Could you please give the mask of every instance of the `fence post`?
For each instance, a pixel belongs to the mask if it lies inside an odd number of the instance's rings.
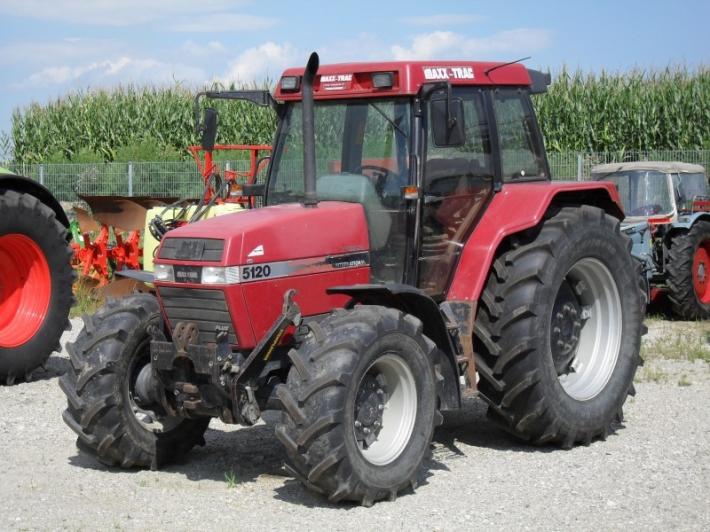
[[[583,155],[580,153],[578,153],[577,158],[577,179],[578,181],[582,181],[583,177]]]
[[[44,166],[45,165],[41,164],[39,166],[39,183],[42,185],[44,185]]]
[[[128,196],[131,197],[133,196],[133,163],[129,161],[128,166]]]

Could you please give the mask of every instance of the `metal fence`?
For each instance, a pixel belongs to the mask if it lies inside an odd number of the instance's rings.
[[[19,174],[33,178],[46,186],[62,201],[77,201],[77,195],[112,195],[166,197],[198,197],[202,191],[202,179],[193,161],[149,162],[70,164],[39,164],[27,165],[7,163],[2,165]],[[710,150],[659,150],[648,151],[589,153],[566,152],[548,154],[553,179],[566,179],[581,180],[590,176],[592,167],[598,164],[613,162],[653,160],[680,161],[705,165],[706,172],[710,171]],[[250,162],[243,160],[219,162],[225,168],[240,171],[248,171]]]

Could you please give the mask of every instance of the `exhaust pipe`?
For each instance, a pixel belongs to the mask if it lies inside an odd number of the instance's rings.
[[[304,205],[308,207],[316,206],[317,202],[316,187],[316,168],[315,145],[314,122],[313,84],[319,65],[319,55],[314,51],[310,56],[306,66],[302,81],[302,127],[304,151],[304,161],[303,165],[304,173]]]

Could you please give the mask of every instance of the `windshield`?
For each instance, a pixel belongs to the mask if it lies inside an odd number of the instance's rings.
[[[401,195],[401,187],[407,184],[409,139],[409,100],[360,99],[356,100],[315,101],[316,186],[319,199],[334,199],[349,201],[343,194],[336,194],[334,187],[357,184],[359,180],[355,176],[366,176],[380,200],[387,202],[398,201]],[[299,102],[290,105],[285,113],[276,143],[268,189],[268,204],[275,204],[302,201],[304,196],[303,163],[303,147],[301,106]],[[360,197],[351,200],[362,202]]]
[[[703,173],[681,173],[673,175],[673,180],[678,196],[678,208],[680,212],[692,212],[692,207],[693,199],[698,196],[710,196],[710,189],[707,178]]]
[[[409,178],[409,159],[410,103],[408,99],[372,99],[317,101],[314,107],[314,124],[316,160],[316,191],[318,199],[362,203],[367,220],[370,244],[371,277],[374,282],[402,282],[407,244],[407,205],[402,190]],[[304,198],[302,112],[300,102],[289,105],[282,119],[272,163],[267,194],[267,204],[301,202]]]
[[[667,174],[657,171],[635,170],[619,172],[604,177],[604,179],[615,183],[618,189],[621,201],[627,217],[643,217],[657,215],[669,214],[674,210],[669,191]]]

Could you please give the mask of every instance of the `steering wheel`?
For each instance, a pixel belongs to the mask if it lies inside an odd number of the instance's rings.
[[[376,190],[379,196],[382,197],[385,185],[388,178],[395,175],[393,171],[385,167],[374,165],[360,165],[353,170],[353,173],[358,173],[366,176],[373,180]],[[363,174],[363,170],[369,170],[374,173],[371,175]]]
[[[658,204],[648,205],[642,206],[628,213],[629,216],[648,216],[656,214],[662,212],[663,207]]]

